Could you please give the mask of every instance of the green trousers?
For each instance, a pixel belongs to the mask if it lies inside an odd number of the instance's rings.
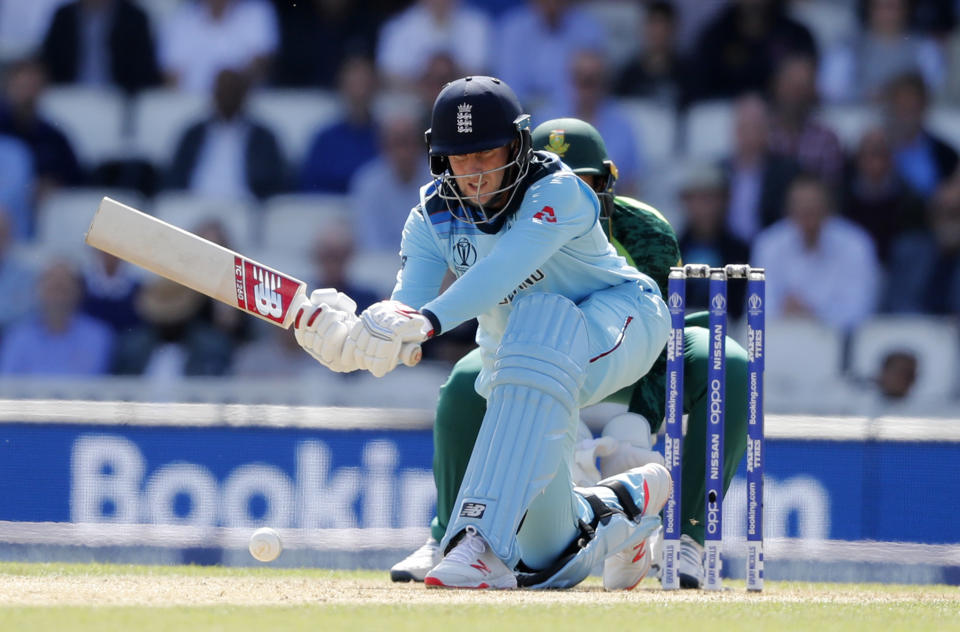
[[[480,351],[476,349],[459,360],[440,392],[434,428],[434,447],[433,470],[438,494],[437,515],[431,524],[432,536],[438,540],[443,537],[486,410],[486,400],[476,393],[474,384],[481,367]],[[696,315],[688,318],[684,336],[684,412],[689,415],[683,449],[682,472],[682,532],[703,544],[704,526],[707,415],[707,375],[709,344],[709,333],[705,326],[696,326],[706,318]],[[724,446],[724,490],[728,487],[746,448],[747,418],[747,355],[742,346],[728,337],[726,341],[726,408]],[[643,414],[650,422],[652,432],[656,433],[663,422],[665,392],[662,357],[648,375],[629,388],[612,395],[610,401],[629,402],[630,411]]]

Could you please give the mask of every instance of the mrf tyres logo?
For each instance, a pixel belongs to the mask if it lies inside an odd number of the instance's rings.
[[[300,282],[258,265],[239,256],[235,256],[235,283],[238,308],[268,320],[283,323],[286,313],[299,286]]]

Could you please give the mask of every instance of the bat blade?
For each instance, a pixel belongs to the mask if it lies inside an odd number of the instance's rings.
[[[104,197],[85,236],[87,244],[281,327],[289,327],[305,298],[306,284],[301,281],[184,230],[111,199]]]
[[[289,328],[303,304],[308,303],[306,283],[147,214],[104,196],[85,236],[85,243],[189,288],[281,327]],[[421,345],[409,343],[402,348],[400,360],[408,366],[415,366],[421,359]]]

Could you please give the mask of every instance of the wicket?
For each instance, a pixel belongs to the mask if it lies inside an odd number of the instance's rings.
[[[705,590],[722,590],[721,572],[725,387],[725,344],[727,325],[727,279],[746,279],[747,285],[748,411],[747,470],[747,522],[746,581],[748,591],[760,591],[763,587],[763,547],[762,524],[763,492],[763,371],[765,339],[764,310],[765,274],[763,269],[742,265],[728,265],[720,269],[700,264],[688,264],[681,267],[672,267],[669,275],[667,303],[671,314],[671,328],[667,344],[667,366],[665,420],[666,425],[665,462],[673,480],[672,494],[664,509],[664,539],[662,573],[663,589],[680,588],[677,566],[680,554],[681,510],[682,427],[684,388],[684,339],[686,279],[709,279],[709,313],[710,347],[708,373],[708,421],[706,449],[705,550]]]

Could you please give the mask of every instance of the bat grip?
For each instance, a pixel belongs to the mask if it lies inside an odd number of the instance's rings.
[[[407,343],[402,346],[400,354],[400,359],[404,365],[411,367],[416,366],[420,361],[422,357],[422,353],[421,346],[416,343]]]

